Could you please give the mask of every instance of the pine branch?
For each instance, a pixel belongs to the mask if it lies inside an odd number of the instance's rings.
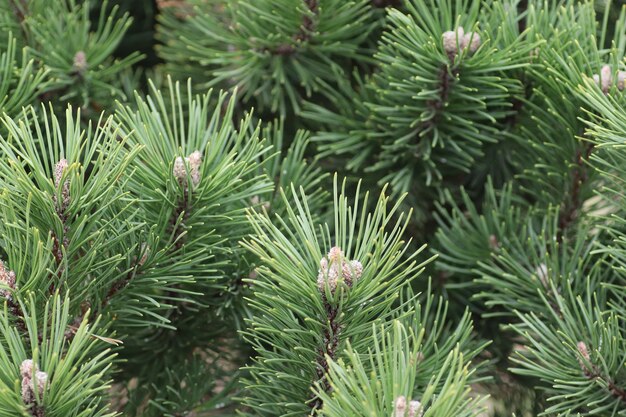
[[[348,2],[340,0],[263,0],[259,2],[226,2],[224,11],[216,14],[212,2],[204,2],[195,9],[197,14],[190,17],[181,29],[180,21],[171,11],[162,15],[159,36],[168,40],[160,51],[172,72],[186,78],[191,72],[207,86],[222,85],[229,88],[237,87],[244,102],[255,100],[255,108],[279,113],[283,116],[292,111],[298,113],[302,100],[336,83],[354,63],[367,63],[370,59],[364,46],[368,37],[380,24],[367,0],[352,0]],[[234,19],[238,24],[231,24]]]
[[[262,265],[257,268],[258,274],[254,282],[251,306],[255,312],[245,336],[253,345],[257,354],[249,368],[251,376],[246,380],[247,390],[244,404],[265,415],[283,415],[289,412],[315,414],[324,408],[321,397],[330,391],[326,374],[330,361],[343,357],[343,346],[348,342],[357,347],[369,346],[372,337],[370,324],[384,322],[394,314],[391,307],[397,296],[421,268],[413,259],[418,253],[403,255],[407,249],[401,239],[407,223],[406,217],[401,214],[395,222],[395,212],[400,206],[385,209],[387,198],[381,195],[373,212],[367,213],[367,199],[356,197],[354,206],[349,206],[344,183],[340,188],[335,178],[334,210],[336,222],[332,227],[336,234],[330,235],[331,226],[315,227],[305,195],[301,195],[292,187],[290,201],[283,192],[287,212],[279,226],[274,226],[265,213],[250,213],[255,232],[245,246],[261,259]],[[327,256],[328,248],[317,246],[323,242],[333,242]],[[378,264],[382,269],[371,269]],[[316,387],[312,396],[311,387]]]
[[[24,21],[27,14],[27,0],[10,0],[9,1],[17,19],[20,24]],[[17,2],[19,1],[19,5]]]
[[[105,392],[108,388],[109,369],[115,355],[108,350],[94,333],[94,329],[100,327],[98,321],[88,324],[87,320],[82,320],[77,327],[71,339],[67,337],[67,326],[70,321],[69,306],[73,304],[67,297],[61,298],[57,292],[42,304],[35,300],[37,294],[31,293],[25,294],[28,302],[24,303],[25,321],[29,337],[26,341],[5,315],[0,316],[0,344],[2,367],[0,371],[0,395],[5,415],[27,415],[38,417],[63,415],[69,417],[89,416],[94,417],[111,417],[106,400]]]
[[[518,26],[518,31],[521,35],[526,29],[527,23],[527,18],[526,14],[528,10],[529,2],[529,0],[520,0],[517,5],[518,11],[518,15],[523,16],[523,17],[519,19]]]
[[[9,270],[4,262],[0,261],[0,283],[8,288],[6,289],[0,289],[0,294],[7,304],[9,313],[15,318],[16,326],[21,333],[26,334],[26,324],[24,314],[21,306],[16,299],[15,287],[16,283],[16,276],[14,271]]]
[[[393,7],[397,7],[401,5],[402,4],[402,0],[371,0],[372,5],[375,7],[380,8]]]
[[[424,131],[431,131],[437,124],[443,112],[442,111],[448,100],[452,87],[453,83],[458,76],[460,71],[457,65],[451,64],[444,64],[440,69],[438,75],[438,84],[435,88],[439,91],[438,97],[427,102],[427,107],[432,111],[433,115],[431,118],[423,122],[418,126],[414,141],[419,142]],[[454,60],[454,56],[452,56],[452,61]]]
[[[474,371],[467,368],[470,359],[460,349],[466,342],[465,336],[461,336],[461,346],[444,342],[445,334],[424,333],[420,330],[433,323],[426,319],[429,309],[434,306],[428,302],[424,309],[419,309],[409,314],[418,316],[415,320],[395,320],[375,329],[371,347],[360,352],[349,345],[343,361],[331,361],[328,377],[333,390],[329,392],[323,391],[321,386],[316,387],[325,404],[318,414],[327,417],[344,417],[347,410],[354,410],[354,416],[373,416],[418,417],[423,415],[442,416],[477,416],[481,411],[481,398],[470,399],[468,387]],[[457,329],[467,333],[467,328],[460,330],[469,323],[464,318]],[[437,369],[426,365],[427,360],[438,361]],[[443,342],[442,346],[434,347],[437,342]],[[420,313],[425,313],[426,317],[421,317]]]
[[[129,285],[133,279],[141,275],[144,272],[140,268],[147,262],[149,247],[141,247],[142,252],[139,259],[135,256],[128,271],[124,277],[113,283],[113,284],[107,293],[102,303],[101,308],[105,308],[118,293]]]
[[[26,38],[28,37],[28,32],[24,21],[26,19],[28,12],[28,0],[9,0],[10,5],[18,23],[20,27],[23,37]]]
[[[327,316],[327,323],[324,329],[322,339],[322,347],[318,350],[316,362],[317,375],[317,379],[312,386],[319,384],[322,390],[327,393],[332,389],[327,377],[329,369],[329,360],[335,360],[337,357],[340,338],[343,327],[339,324],[337,315],[339,311],[339,307],[330,305],[324,296],[324,306]],[[314,393],[309,403],[308,403],[311,408],[311,416],[315,415],[315,410],[322,408],[323,402],[319,393]]]
[[[626,403],[626,389],[618,386],[612,378],[603,374],[598,366],[591,361],[587,346],[584,342],[580,341],[577,345],[578,350],[584,360],[579,360],[580,366],[585,376],[590,380],[598,379],[604,383],[611,394],[622,401]]]
[[[294,44],[281,44],[272,49],[266,49],[271,53],[277,55],[290,55],[296,52],[299,44],[305,42],[307,42],[311,39],[312,33],[315,29],[315,19],[317,15],[318,7],[318,0],[302,0],[305,4],[307,8],[307,13],[304,14],[302,20],[302,24],[299,32],[293,35],[292,37]]]
[[[559,229],[558,239],[561,240],[565,232],[576,219],[583,203],[582,194],[582,188],[588,179],[588,162],[595,145],[591,142],[586,144],[583,148],[577,150],[574,162],[574,166],[572,170],[570,187],[567,196],[567,200],[562,203],[559,221]]]

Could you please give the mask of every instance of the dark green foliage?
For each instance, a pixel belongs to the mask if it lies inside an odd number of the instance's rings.
[[[252,102],[261,109],[284,114],[288,111],[298,111],[302,97],[309,97],[312,93],[335,84],[337,79],[347,76],[346,66],[352,61],[363,62],[368,61],[368,54],[362,45],[377,24],[367,0],[307,0],[294,5],[292,0],[262,0],[254,2],[210,1],[192,1],[181,7],[171,7],[160,17],[162,47],[161,56],[170,64],[173,72],[182,77],[193,76],[207,86],[238,86],[244,102]]]
[[[0,415],[32,417],[67,416],[360,416],[365,417],[626,416],[625,296],[626,272],[626,112],[626,8],[619,2],[583,0],[131,0],[91,1],[0,0]]]

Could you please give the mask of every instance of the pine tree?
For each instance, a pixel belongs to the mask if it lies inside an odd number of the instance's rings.
[[[626,416],[626,333],[624,291],[626,280],[626,157],[623,150],[626,133],[626,6],[609,1],[543,0],[230,0],[86,1],[0,0],[0,302],[0,416],[314,416],[341,417]]]

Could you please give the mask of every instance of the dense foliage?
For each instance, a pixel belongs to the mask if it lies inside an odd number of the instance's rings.
[[[140,416],[311,416],[343,417],[626,416],[626,68],[626,6],[611,1],[545,0],[160,0],[154,1],[0,0],[0,416],[49,417]]]

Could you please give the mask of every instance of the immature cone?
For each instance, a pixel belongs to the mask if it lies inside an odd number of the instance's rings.
[[[454,58],[458,52],[459,47],[461,50],[468,49],[472,54],[477,51],[481,44],[481,38],[479,34],[475,32],[471,32],[465,33],[463,27],[459,27],[454,31],[445,31],[442,36],[444,49],[450,59]]]
[[[617,86],[620,91],[623,91],[626,85],[626,71],[619,71],[618,74],[617,82]]]
[[[591,360],[586,344],[582,341],[577,342],[577,348],[580,354],[584,359],[588,364]],[[578,361],[581,369],[586,375],[590,372],[589,371],[585,362],[579,358],[577,359]]]
[[[151,247],[148,245],[145,242],[141,244],[141,254],[142,254],[141,258],[137,261],[137,265],[139,266],[143,266],[146,262],[150,254]]]
[[[405,417],[405,416],[407,405],[406,397],[404,396],[400,396],[396,398],[395,402],[394,413],[394,417]]]
[[[454,31],[448,31],[444,32],[442,36],[444,49],[449,56],[454,56],[457,52],[457,38],[458,40],[459,46],[462,44],[464,36],[464,31],[463,27],[459,27]]]
[[[184,159],[181,157],[177,157],[175,160],[173,168],[173,174],[176,179],[182,184],[182,183],[186,182],[186,178],[187,174]]]
[[[499,249],[500,249],[500,244],[496,236],[492,234],[492,235],[489,236],[489,240],[488,238],[490,248],[495,251]]]
[[[189,155],[188,159],[191,172],[192,183],[195,188],[200,182],[200,169],[202,161],[202,153],[199,151],[195,151]]]
[[[416,400],[412,400],[409,404],[409,408],[408,417],[421,417],[423,413],[422,407],[420,402]]]
[[[265,211],[269,211],[271,207],[271,203],[269,201],[265,201],[261,203],[261,200],[259,196],[253,196],[250,201],[252,205],[256,206],[260,204],[263,209],[265,209]]]
[[[199,151],[195,151],[185,158],[177,157],[175,160],[173,168],[173,175],[186,190],[188,181],[187,178],[187,169],[186,164],[189,165],[192,184],[194,188],[199,184],[201,179],[200,175],[200,171],[202,160],[202,153]]]
[[[609,90],[612,83],[612,74],[611,67],[608,65],[604,65],[601,69],[600,76],[601,90],[606,94]]]
[[[583,341],[579,341],[577,345],[577,348],[582,357],[588,361],[590,361],[590,356],[586,345]]]
[[[469,52],[474,53],[477,51],[481,44],[481,39],[479,34],[474,32],[469,32],[463,37],[463,41],[462,48],[469,47]]]
[[[30,404],[34,403],[37,396],[41,397],[43,394],[45,386],[48,376],[46,372],[39,371],[38,366],[29,359],[23,361],[20,367],[20,371],[22,378],[21,390],[22,398],[25,404]]]
[[[350,261],[346,259],[342,250],[338,247],[334,247],[329,251],[328,255],[320,260],[320,269],[318,272],[318,287],[321,293],[325,295],[325,287],[327,284],[332,294],[334,293],[341,277],[348,287],[352,287],[355,282],[361,277],[363,269],[362,264],[358,261],[354,260]]]
[[[59,213],[64,213],[68,206],[70,202],[70,198],[69,181],[65,180],[62,187],[61,194],[61,201],[60,205],[55,194],[53,198],[56,208]],[[54,181],[55,187],[59,188],[63,176],[69,165],[67,159],[62,159],[55,165],[54,174]]]
[[[597,74],[593,74],[593,79],[596,85],[600,85],[600,76]]]
[[[83,51],[78,51],[75,55],[73,61],[73,68],[74,72],[80,75],[83,75],[86,71],[88,69],[88,65],[85,52]]]
[[[549,287],[548,276],[548,271],[547,267],[545,263],[542,263],[536,268],[535,273],[544,287],[547,288]]]
[[[0,283],[9,288],[10,289],[0,288],[0,296],[8,300],[12,299],[11,298],[11,290],[15,288],[16,275],[12,270],[11,272],[1,260],[0,262]]]

